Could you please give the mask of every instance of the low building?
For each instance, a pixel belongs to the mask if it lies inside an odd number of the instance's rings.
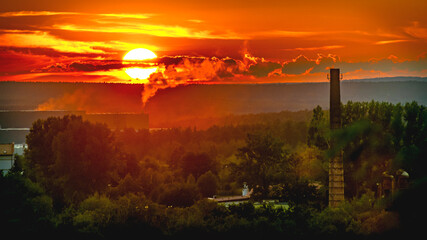
[[[10,143],[6,144],[0,144],[0,171],[4,174],[5,174],[11,169],[14,164],[14,143]]]
[[[243,185],[242,191],[242,195],[232,196],[225,196],[221,197],[213,196],[213,198],[209,198],[209,199],[225,205],[226,206],[233,204],[238,204],[243,203],[249,201],[251,195],[253,191],[253,189],[249,190],[248,186],[245,181],[245,183]]]

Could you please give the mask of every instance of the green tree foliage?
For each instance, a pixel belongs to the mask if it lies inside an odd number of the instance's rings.
[[[413,178],[420,179],[427,176],[427,107],[419,105],[415,102],[405,104],[403,115],[403,125],[404,131],[402,137],[402,146],[398,154],[399,155],[395,162],[397,166],[408,170]]]
[[[389,170],[390,159],[392,155],[391,149],[388,140],[389,136],[385,136],[381,126],[366,120],[362,120],[353,123],[340,130],[333,132],[332,137],[338,140],[335,148],[329,150],[329,155],[335,155],[339,151],[343,151],[346,184],[347,186],[347,196],[351,197],[356,195],[359,196],[368,189],[375,190],[377,182],[381,182],[382,177],[382,173]]]
[[[284,177],[290,177],[290,161],[291,159],[283,147],[284,143],[279,140],[268,133],[259,133],[255,134],[248,134],[246,141],[246,146],[239,148],[237,156],[240,161],[239,163],[233,165],[233,172],[241,183],[246,182],[250,188],[255,188],[254,191],[258,192],[262,197],[266,197],[268,194],[268,190],[269,186],[275,183],[280,179],[283,180]]]
[[[327,149],[329,145],[327,138],[327,130],[329,125],[325,116],[324,112],[320,106],[317,106],[317,107],[313,109],[313,115],[309,125],[308,132],[307,145],[310,146],[315,146],[323,150]]]
[[[101,228],[104,228],[113,221],[113,217],[117,206],[106,196],[101,196],[98,194],[96,194],[87,198],[79,204],[78,214],[73,217],[73,224],[83,232],[99,232]]]
[[[53,228],[53,213],[54,215],[52,200],[43,190],[40,186],[24,176],[19,172],[10,171],[6,176],[0,175],[0,207],[1,205],[0,223],[3,234],[10,234],[17,236],[17,234],[26,234],[45,233],[51,231]]]
[[[203,174],[209,171],[217,172],[217,164],[214,159],[213,159],[206,153],[197,153],[189,152],[182,157],[179,162],[178,165],[182,170],[183,176],[186,177],[190,175],[190,174],[194,176],[196,179],[198,178]]]
[[[29,172],[31,178],[41,183],[54,198],[60,202],[71,202],[83,200],[87,196],[96,191],[104,191],[111,179],[110,171],[112,170],[113,164],[112,160],[115,156],[111,131],[105,125],[97,124],[92,124],[87,121],[83,121],[81,117],[71,116],[66,116],[62,118],[49,118],[46,120],[39,120],[33,124],[30,133],[27,137],[28,150],[26,154],[30,169],[35,169]]]
[[[325,160],[325,152],[314,146],[308,147],[310,146],[303,145],[293,151],[295,151],[296,165],[295,168],[298,178],[305,180],[309,179],[310,180],[319,182],[324,185],[327,185],[328,179],[328,168],[329,166]]]
[[[400,226],[403,229],[407,232],[413,234],[413,236],[418,236],[424,232],[424,226],[425,218],[427,214],[427,207],[426,205],[427,197],[425,193],[427,190],[427,176],[417,180],[407,189],[398,193],[396,197],[392,203],[390,210],[396,211],[399,214]]]
[[[127,174],[124,178],[120,179],[117,185],[115,186],[111,186],[110,184],[110,187],[107,192],[112,197],[117,197],[125,195],[129,193],[135,193],[135,194],[144,192],[143,185],[139,182],[137,178],[133,177],[131,174]]]
[[[197,184],[199,191],[203,197],[211,197],[217,193],[218,189],[218,180],[216,175],[215,175],[210,171],[209,171],[205,173],[197,179]]]
[[[158,193],[157,202],[168,206],[181,207],[188,207],[192,205],[201,198],[196,183],[173,183],[171,184],[163,185],[163,187],[159,189],[160,192]]]
[[[292,181],[287,181],[281,184],[273,185],[270,194],[271,198],[286,202],[292,206],[299,205],[303,205],[320,208],[321,202],[320,192],[318,190],[315,185],[310,185],[308,181],[304,180],[296,180]]]
[[[62,119],[52,117],[45,120],[40,119],[34,122],[29,134],[27,135],[26,142],[29,150],[24,153],[28,163],[28,168],[26,173],[33,179],[45,186],[48,189],[53,189],[53,183],[46,177],[54,175],[53,170],[49,167],[55,163],[54,154],[52,147],[54,139],[59,133],[65,130],[69,122],[75,120],[76,116],[67,116]]]
[[[310,127],[312,132],[321,133],[320,139],[331,137],[336,139],[337,144],[334,149],[328,151],[329,157],[343,150],[346,185],[346,194],[350,197],[361,194],[369,189],[375,190],[377,182],[381,182],[382,172],[386,171],[393,173],[403,167],[410,175],[411,179],[418,179],[427,175],[426,156],[427,143],[426,120],[427,112],[426,108],[414,102],[394,105],[389,103],[371,102],[349,102],[342,106],[342,129],[328,134],[328,126],[323,126],[324,130],[319,130],[315,126],[322,126],[316,123],[321,115],[326,120],[325,116],[318,112],[319,108],[315,108]],[[319,136],[309,133],[309,142],[320,148],[321,144],[315,144]]]

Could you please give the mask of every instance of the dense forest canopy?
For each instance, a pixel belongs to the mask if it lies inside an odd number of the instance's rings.
[[[111,131],[105,125],[90,123],[77,116],[54,117],[35,121],[27,138],[28,149],[23,156],[19,156],[13,169],[0,178],[0,200],[9,207],[1,217],[1,223],[11,231],[20,229],[27,234],[68,234],[76,237],[105,238],[134,233],[151,234],[158,236],[183,236],[211,234],[219,236],[236,234],[261,235],[266,233],[297,238],[321,236],[388,234],[415,228],[417,222],[426,212],[419,190],[426,187],[427,108],[417,103],[396,104],[373,102],[348,102],[342,105],[342,129],[330,132],[328,113],[319,106],[311,112],[289,112],[257,114],[229,117],[228,123],[204,129],[188,128],[173,128],[154,131],[129,129]],[[346,201],[337,209],[327,207],[328,165],[329,158],[342,150],[344,159]],[[411,186],[387,198],[380,197],[375,193],[384,173],[392,175],[403,170],[410,174]],[[252,189],[251,202],[227,207],[206,198],[216,196],[240,195],[244,182]],[[286,202],[286,208],[278,208],[262,200]],[[331,150],[329,144],[334,137],[339,144]],[[256,207],[255,202],[261,202],[261,206]],[[416,197],[414,204],[407,204]]]

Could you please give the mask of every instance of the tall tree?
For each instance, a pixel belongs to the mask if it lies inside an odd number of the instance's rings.
[[[34,123],[29,135],[27,137],[28,150],[26,153],[30,168],[35,167],[30,172],[30,176],[45,187],[48,193],[52,195],[55,200],[61,204],[82,200],[82,199],[96,191],[103,191],[107,186],[110,180],[110,172],[112,169],[112,164],[116,154],[113,147],[113,138],[110,130],[104,125],[91,123],[87,121],[83,121],[81,117],[71,116],[66,116],[62,118],[49,118],[46,120],[39,120]]]
[[[427,109],[425,106],[419,105],[415,102],[410,103],[405,103],[403,117],[405,122],[404,126],[404,130],[402,138],[403,145],[399,152],[400,166],[408,170],[412,178],[420,179],[421,178],[427,176],[427,163],[426,159],[427,155]]]
[[[190,152],[186,154],[180,159],[178,166],[179,167],[180,167],[185,178],[189,175],[192,174],[196,179],[198,178],[203,174],[209,171],[216,172],[217,170],[217,164],[215,160],[210,157],[207,153],[196,153]]]
[[[202,195],[204,197],[211,197],[216,194],[216,193],[218,189],[218,181],[217,176],[215,176],[210,170],[199,177],[197,181],[197,185],[199,189],[199,191]]]
[[[286,174],[290,172],[289,169],[290,165],[288,161],[289,159],[283,148],[284,143],[274,137],[269,133],[259,133],[255,134],[248,134],[246,141],[246,145],[238,150],[237,156],[241,163],[233,165],[233,171],[235,175],[240,181],[241,183],[246,182],[250,188],[255,188],[254,191],[258,191],[262,198],[268,196],[268,190],[269,186],[284,178]]]
[[[307,143],[308,146],[315,146],[319,148],[319,149],[326,150],[328,147],[328,141],[326,137],[329,128],[328,126],[328,122],[322,109],[319,105],[317,107],[313,109],[313,115],[309,125]]]

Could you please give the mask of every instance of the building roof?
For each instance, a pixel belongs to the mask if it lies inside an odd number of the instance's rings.
[[[215,197],[211,198],[210,199],[220,203],[225,202],[233,202],[244,201],[249,200],[252,193],[253,193],[253,189],[252,189],[245,194],[247,195],[241,195],[229,196],[219,197],[213,196]]]
[[[14,145],[13,143],[9,143],[7,144],[0,144],[0,155],[13,155],[14,153]]]
[[[211,200],[213,200],[220,203],[223,202],[229,202],[240,201],[249,200],[250,198],[251,197],[247,195],[245,196],[232,196],[211,198]]]

